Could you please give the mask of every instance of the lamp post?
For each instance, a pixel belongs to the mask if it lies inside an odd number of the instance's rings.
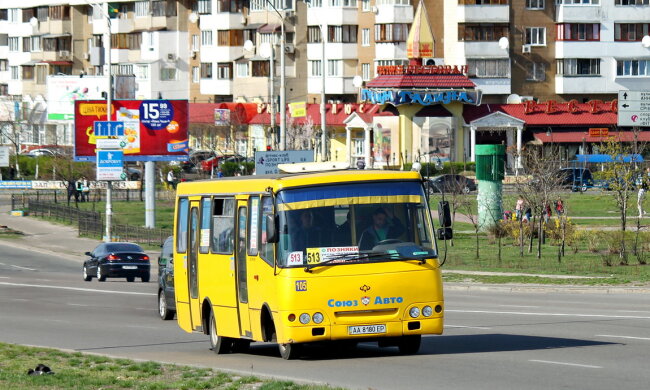
[[[286,38],[284,22],[284,16],[275,6],[270,0],[265,0],[266,2],[274,11],[279,16],[281,25],[280,50],[280,104],[280,135],[279,150],[286,150],[286,87],[285,52]]]
[[[321,161],[324,162],[327,160],[327,151],[326,120],[326,107],[325,103],[326,97],[325,91],[326,85],[326,47],[327,31],[326,24],[324,21],[321,25],[321,41],[322,57],[321,88],[321,100],[320,104],[321,126]]]

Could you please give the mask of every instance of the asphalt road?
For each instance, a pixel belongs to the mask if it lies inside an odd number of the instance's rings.
[[[396,389],[442,388],[461,389],[640,389],[648,387],[650,348],[650,294],[573,294],[482,291],[446,291],[447,316],[444,335],[424,338],[420,354],[413,356],[400,356],[395,348],[379,348],[373,344],[362,344],[354,351],[341,351],[324,345],[309,348],[303,360],[285,361],[280,358],[275,345],[254,344],[249,354],[214,355],[209,349],[207,337],[201,334],[188,334],[179,329],[174,321],[161,321],[156,315],[156,284],[107,279],[105,283],[82,281],[80,262],[13,248],[5,243],[0,243],[0,341],[60,348],[123,357],[206,366],[240,371],[260,376],[267,375],[328,383],[349,388]]]

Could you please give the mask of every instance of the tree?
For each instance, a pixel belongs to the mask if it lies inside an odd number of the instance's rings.
[[[322,149],[318,140],[320,140],[320,127],[318,130],[314,127],[312,117],[307,117],[305,121],[301,123],[297,123],[296,118],[289,117],[287,122],[286,133],[286,150],[314,150],[317,145],[320,151]]]

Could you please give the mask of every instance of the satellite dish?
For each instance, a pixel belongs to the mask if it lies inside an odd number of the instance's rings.
[[[357,75],[353,78],[352,82],[354,87],[356,88],[360,88],[363,84],[363,80],[361,76]]]
[[[508,49],[509,45],[509,41],[507,37],[503,37],[499,39],[498,44],[501,49],[506,50]]]
[[[35,17],[31,17],[29,20],[30,25],[35,28],[38,27],[39,22],[37,18]]]
[[[271,45],[269,42],[265,42],[260,45],[259,54],[264,58],[269,58],[273,55],[273,50]]]
[[[249,51],[249,52],[254,50],[254,45],[252,41],[250,40],[246,40],[244,43],[243,47],[245,51]]]
[[[192,23],[196,23],[199,19],[199,15],[195,12],[191,12],[193,13],[190,13],[189,18],[188,16],[190,22]]]
[[[650,46],[650,36],[648,35],[647,35],[643,37],[641,42],[643,47],[645,48],[649,48]]]
[[[521,96],[517,94],[510,94],[507,98],[507,104],[520,104],[522,101]]]

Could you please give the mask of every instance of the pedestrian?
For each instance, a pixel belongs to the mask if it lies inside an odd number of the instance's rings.
[[[78,199],[76,200],[83,202],[82,190],[83,186],[82,178],[79,178],[75,183],[76,195],[74,196]]]
[[[167,175],[167,181],[168,187],[172,189],[176,189],[176,182],[174,173],[172,169],[170,169]]]
[[[564,212],[563,202],[561,198],[558,198],[555,203],[555,208],[558,218],[562,216]]]
[[[529,222],[531,220],[532,216],[532,211],[530,207],[527,207],[523,219],[525,222]]]
[[[81,198],[82,202],[89,202],[89,184],[87,178],[83,177],[82,183]]]
[[[524,202],[523,198],[519,197],[516,203],[515,212],[516,221],[517,220],[521,220],[524,206]]]
[[[217,178],[222,178],[224,176],[223,173],[222,169],[220,168],[219,167],[217,174]]]
[[[545,205],[544,212],[544,223],[547,224],[552,214],[552,212],[549,204],[548,203]]]
[[[639,218],[642,218],[646,213],[643,207],[643,203],[648,186],[648,182],[647,178],[643,177],[642,180],[641,184],[638,191],[637,198],[637,205],[639,214]]]

